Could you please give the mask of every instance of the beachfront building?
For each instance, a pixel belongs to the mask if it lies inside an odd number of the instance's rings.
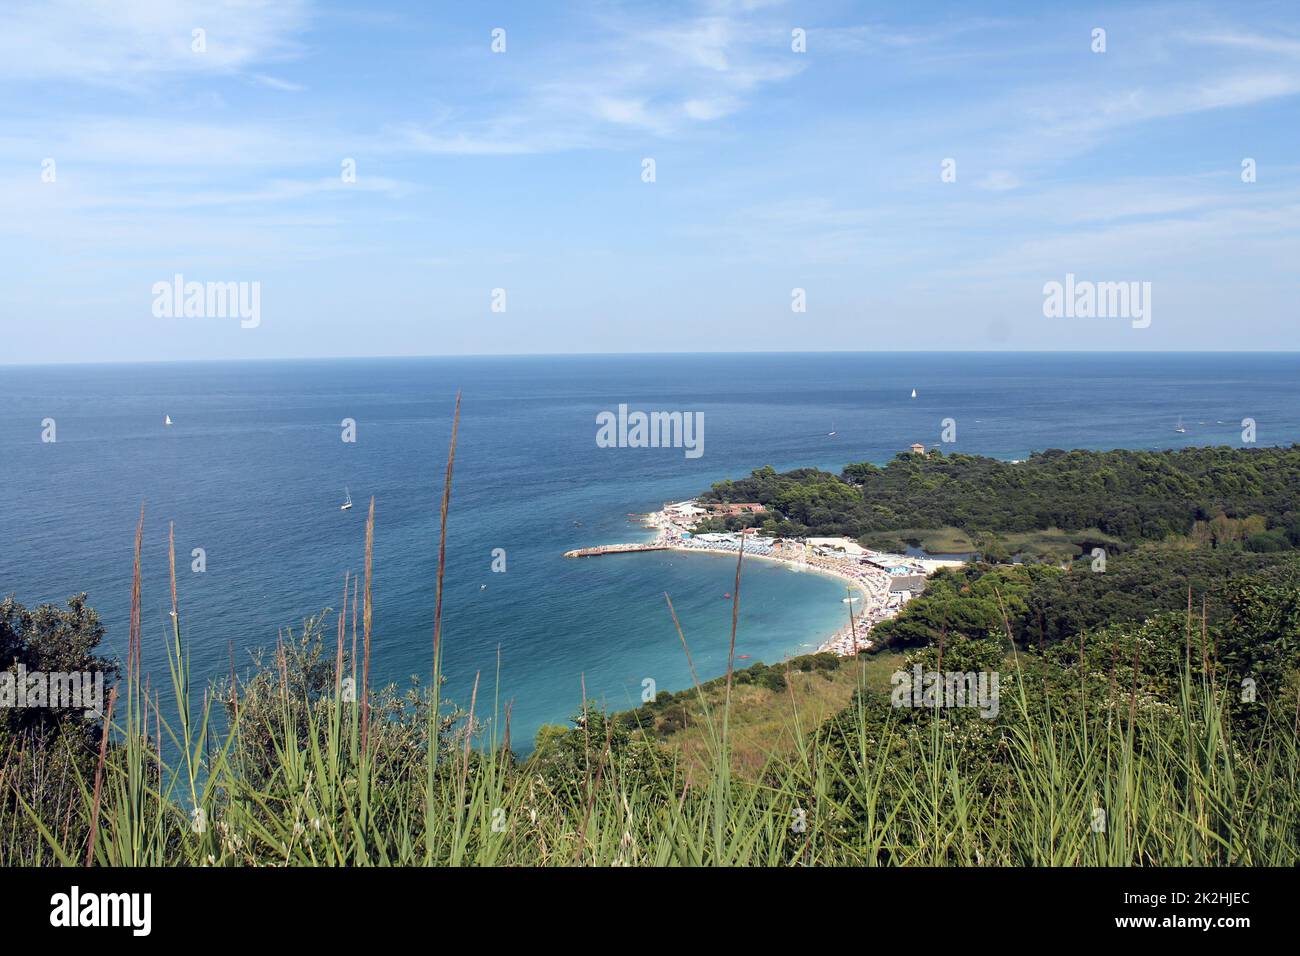
[[[870,554],[860,559],[861,563],[869,564],[882,570],[893,576],[906,575],[916,573],[918,566],[909,562],[900,556],[884,554]]]
[[[891,599],[896,598],[900,606],[915,596],[923,592],[926,584],[926,575],[908,574],[891,576],[889,591]]]
[[[766,509],[759,503],[709,503],[707,507],[710,514],[726,516],[738,516],[748,514],[756,515],[765,513]]]
[[[807,545],[815,554],[828,555],[861,557],[867,554],[867,550],[853,540],[842,537],[809,537],[806,541]]]
[[[926,450],[924,445],[920,443],[913,443],[910,447],[912,454],[923,455]]]

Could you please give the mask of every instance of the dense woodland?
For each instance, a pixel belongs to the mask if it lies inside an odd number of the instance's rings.
[[[757,501],[769,508],[767,517],[728,519],[731,526],[759,523],[772,533],[790,535],[844,535],[880,544],[922,529],[956,527],[982,541],[1001,535],[1055,528],[1096,533],[1100,543],[1162,541],[1183,546],[1273,551],[1300,547],[1300,445],[1287,448],[1195,448],[1163,452],[1043,450],[1018,463],[962,454],[945,455],[937,449],[923,455],[901,454],[882,467],[867,463],[847,465],[839,476],[812,468],[779,473],[767,466],[745,479],[717,483],[701,500],[727,502]],[[1085,533],[1078,540],[1081,549],[1090,543]]]
[[[1247,554],[1218,551],[1175,551],[1145,547],[1110,560],[1104,573],[1093,573],[1085,562],[1066,570],[1042,565],[997,565],[977,563],[942,570],[929,579],[925,593],[910,601],[902,615],[877,625],[872,634],[878,644],[909,647],[937,644],[942,634],[1001,639],[1008,628],[1018,647],[1029,648],[1077,640],[1080,634],[1111,625],[1135,625],[1164,612],[1186,613],[1190,594],[1197,629],[1203,616],[1210,627],[1225,623],[1234,611],[1230,596],[1249,586],[1300,590],[1300,553]]]

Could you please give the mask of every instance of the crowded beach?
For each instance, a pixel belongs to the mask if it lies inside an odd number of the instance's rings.
[[[743,545],[744,557],[782,562],[793,571],[827,574],[845,581],[849,590],[844,600],[852,603],[853,615],[846,610],[846,624],[818,646],[816,650],[849,657],[874,646],[869,634],[876,624],[896,615],[906,602],[924,589],[926,577],[941,566],[958,564],[962,562],[870,551],[849,538],[817,537],[802,539],[765,536],[756,528],[727,532],[694,532],[699,522],[707,517],[764,513],[762,505],[754,503],[700,503],[695,499],[667,504],[659,511],[642,516],[645,528],[655,531],[653,540],[630,544],[607,545],[566,552],[566,558],[638,551],[677,550],[737,556]]]

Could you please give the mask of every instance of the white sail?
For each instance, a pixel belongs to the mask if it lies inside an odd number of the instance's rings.
[[[915,399],[917,397],[917,393],[915,388],[914,387],[911,393],[911,398]]]

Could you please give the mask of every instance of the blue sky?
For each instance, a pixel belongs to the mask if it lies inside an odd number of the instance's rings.
[[[829,349],[1300,349],[1300,15],[1295,4],[887,4],[746,1],[533,3],[80,2],[6,3],[0,23],[0,363],[487,353]],[[1042,286],[1072,273],[1085,280],[1152,282],[1151,327],[1116,319],[1045,318]],[[230,318],[156,318],[151,287],[179,272],[192,281],[261,283],[260,325],[246,329]],[[790,311],[793,288],[806,289],[807,312]],[[1256,160],[1257,182],[1242,183],[1241,161]],[[494,288],[506,289],[507,311],[490,311]],[[806,30],[806,53],[791,51],[793,29]],[[656,182],[642,182],[642,159],[655,159]],[[1093,53],[1091,32],[1106,29],[1106,52]],[[505,29],[506,52],[491,51],[493,29]],[[946,158],[956,160],[956,182],[940,181]],[[206,51],[192,50],[194,28],[206,31]],[[356,160],[356,182],[340,176],[346,158]],[[54,159],[55,181],[42,182],[43,160]]]

